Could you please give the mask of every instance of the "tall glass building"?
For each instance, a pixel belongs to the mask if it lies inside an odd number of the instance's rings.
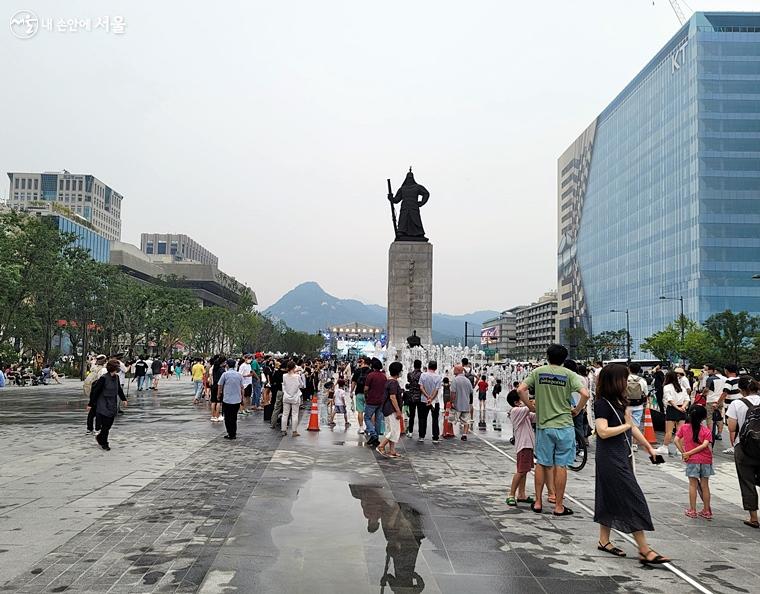
[[[682,296],[685,316],[701,322],[713,314],[728,309],[760,315],[760,281],[751,278],[760,272],[760,13],[696,13],[561,156],[558,162],[558,332],[560,340],[568,344],[566,329],[580,327],[594,333],[625,328],[625,314],[609,310],[629,311],[633,349],[641,356],[640,342],[678,317]]]

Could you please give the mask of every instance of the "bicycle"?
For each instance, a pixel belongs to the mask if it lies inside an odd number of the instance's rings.
[[[583,432],[576,423],[575,428],[575,443],[576,455],[574,460],[568,467],[571,471],[578,472],[584,468],[587,462],[588,456],[588,447],[586,437],[581,433]],[[584,429],[587,425],[585,421],[581,425]],[[582,412],[585,418],[586,413]]]

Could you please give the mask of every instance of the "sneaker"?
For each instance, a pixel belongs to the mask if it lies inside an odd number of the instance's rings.
[[[283,437],[287,436],[287,431],[281,431],[281,436]]]
[[[723,450],[723,454],[734,454],[734,448],[732,447],[726,448],[728,449]]]
[[[300,436],[300,432],[299,434],[297,431],[293,431],[295,432],[292,432],[292,437],[296,437]]]
[[[638,444],[633,444],[632,447],[632,451],[636,452],[640,449],[639,448]]]
[[[460,439],[462,440],[460,441],[467,441],[467,437],[466,435],[462,435]]]
[[[362,429],[359,429],[358,432],[359,435],[364,435],[365,433],[366,432]]]
[[[93,435],[94,432],[91,430],[87,430],[86,433],[86,435]]]
[[[406,435],[407,438],[412,438],[413,436],[411,432],[407,432]]]
[[[420,437],[417,441],[420,443],[423,443],[424,442],[424,438]]]
[[[661,446],[655,450],[655,453],[661,455],[668,455],[669,453],[669,449],[667,446],[663,445],[664,446]]]
[[[433,444],[437,444],[439,443],[439,439],[437,438],[433,438],[432,442]]]
[[[711,511],[709,510],[704,510],[704,509],[698,513],[699,517],[700,517],[707,520],[711,520],[713,519],[713,515]]]
[[[690,518],[694,519],[698,517],[696,510],[692,509],[688,509],[685,511],[685,515]]]

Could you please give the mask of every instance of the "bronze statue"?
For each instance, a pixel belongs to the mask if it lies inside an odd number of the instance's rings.
[[[396,241],[427,241],[421,219],[420,208],[428,202],[430,195],[426,188],[416,182],[410,167],[405,180],[394,196],[391,191],[390,180],[388,180],[388,198],[391,203]],[[401,203],[398,223],[396,223],[395,209],[392,205]]]

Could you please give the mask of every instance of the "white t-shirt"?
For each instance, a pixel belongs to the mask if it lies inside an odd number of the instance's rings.
[[[726,377],[720,374],[716,374],[715,378],[713,380],[713,384],[714,390],[707,392],[707,403],[717,403],[721,396],[723,391],[723,387],[727,379]]]
[[[734,444],[739,443],[739,433],[745,420],[748,407],[739,399],[733,401],[728,408],[727,416],[736,420],[737,422],[737,432]],[[753,405],[760,405],[760,397],[756,394],[752,394],[746,397]]]
[[[679,382],[682,388],[682,390],[688,394],[691,390],[691,386],[688,380],[684,375],[679,378]]]
[[[342,388],[337,387],[334,392],[334,404],[338,406],[344,406],[345,404],[346,391]]]
[[[683,387],[681,392],[677,392],[675,388],[671,383],[664,386],[663,393],[663,401],[665,405],[680,406],[686,403],[688,403],[689,399],[688,395]]]
[[[296,404],[301,402],[301,388],[304,387],[304,382],[302,376],[298,372],[294,373],[286,373],[283,377],[283,401],[289,404]]]
[[[244,362],[239,365],[238,371],[243,377],[243,386],[246,387],[252,384],[252,378],[249,374],[251,373],[251,364]]]

